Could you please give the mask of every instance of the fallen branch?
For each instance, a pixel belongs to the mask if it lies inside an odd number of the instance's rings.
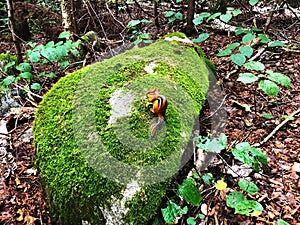
[[[267,142],[279,129],[289,121],[289,119],[285,119],[285,120],[280,123],[280,124],[276,126],[274,130],[262,141],[259,143],[254,144],[253,146],[258,147]],[[300,108],[297,109],[297,110],[293,112],[290,116],[292,116],[292,117],[299,113],[300,112]]]

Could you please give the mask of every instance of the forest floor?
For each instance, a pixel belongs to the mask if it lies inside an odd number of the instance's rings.
[[[273,224],[278,218],[283,219],[293,225],[300,224],[300,159],[299,155],[300,147],[300,118],[299,113],[294,115],[294,120],[289,120],[282,126],[282,116],[291,115],[300,108],[300,25],[300,21],[283,17],[273,19],[268,32],[271,39],[290,40],[289,46],[294,45],[298,48],[279,48],[267,49],[259,56],[259,60],[265,64],[266,68],[285,74],[291,79],[291,90],[281,87],[278,97],[274,98],[263,94],[258,88],[257,84],[247,85],[237,81],[238,73],[233,73],[228,77],[235,67],[228,57],[216,57],[218,52],[232,42],[240,42],[241,38],[222,31],[215,32],[211,27],[205,26],[201,29],[211,34],[210,38],[200,44],[206,56],[216,65],[218,82],[223,90],[225,98],[223,107],[227,113],[227,120],[225,132],[228,138],[228,146],[234,147],[237,143],[246,141],[252,144],[260,143],[273,131],[279,128],[266,143],[262,144],[259,148],[268,156],[268,168],[266,172],[258,173],[252,172],[247,176],[259,186],[259,193],[247,197],[256,200],[262,204],[264,208],[263,213],[257,217],[250,217],[234,214],[234,210],[227,207],[225,196],[214,191],[203,192],[204,202],[208,208],[207,216],[205,221],[197,220],[197,224]],[[0,181],[0,225],[43,224],[51,224],[48,205],[45,200],[45,194],[42,189],[41,181],[34,166],[34,159],[35,151],[33,146],[32,127],[36,105],[34,101],[25,96],[21,96],[17,100],[22,107],[2,118],[0,126],[1,138],[8,142],[6,156],[0,154],[2,162],[7,161],[2,167],[12,164],[14,168],[8,176]],[[216,178],[225,177],[229,190],[237,187],[236,182],[232,178],[227,165],[219,158],[212,163],[207,170]],[[231,157],[233,156],[227,150],[220,154],[232,168],[242,169],[241,165]],[[1,48],[0,53],[14,52],[12,42],[2,36],[0,40]],[[202,209],[196,208],[177,223],[183,225],[187,217],[200,213]],[[211,115],[208,104],[201,114],[204,117]],[[210,128],[208,124],[203,123],[202,133],[208,133]],[[177,28],[164,27],[164,31],[155,31],[163,34]],[[263,118],[262,113],[271,113],[274,117],[270,119]],[[49,82],[43,91],[49,90],[55,82]],[[40,42],[41,35],[35,35],[33,41]],[[247,106],[251,110],[246,110]]]

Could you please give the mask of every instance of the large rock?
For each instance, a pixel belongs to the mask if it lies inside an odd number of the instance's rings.
[[[36,163],[41,175],[54,220],[60,220],[61,224],[114,224],[145,224],[155,215],[172,177],[189,158],[189,153],[182,157],[183,153],[192,137],[192,133],[200,110],[205,100],[205,94],[208,88],[208,78],[210,71],[205,62],[200,49],[192,44],[182,33],[176,33],[143,48],[133,49],[105,61],[88,66],[64,77],[45,95],[36,113],[33,130],[36,150]],[[157,121],[145,98],[146,91],[153,87],[157,87],[160,93],[167,97],[169,104],[165,118],[166,124],[156,137],[150,139],[150,126]]]

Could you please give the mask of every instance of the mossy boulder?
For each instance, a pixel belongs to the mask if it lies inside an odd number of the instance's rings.
[[[155,215],[172,177],[190,156],[182,157],[183,153],[192,137],[192,133],[200,111],[205,99],[205,94],[208,89],[208,77],[211,71],[198,47],[193,45],[188,39],[181,35],[171,35],[146,47],[133,49],[105,61],[88,66],[72,73],[61,79],[44,97],[37,110],[33,128],[36,151],[36,164],[40,172],[47,197],[54,220],[58,220],[63,224],[115,224],[146,224]],[[146,91],[156,86],[160,93],[167,97],[169,104],[165,118],[165,125],[154,138],[150,138],[150,129],[156,119],[145,99]]]

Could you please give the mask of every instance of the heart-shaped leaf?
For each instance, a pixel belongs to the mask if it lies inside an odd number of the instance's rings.
[[[279,91],[279,87],[273,82],[269,80],[261,80],[259,83],[259,87],[267,94],[270,96],[275,97],[277,96]]]
[[[240,75],[239,73],[239,78],[236,80],[239,81],[245,84],[251,83],[257,81],[258,79],[254,74],[250,73],[241,73]]]
[[[230,57],[233,62],[239,66],[241,66],[245,63],[246,59],[246,58],[243,54],[237,53],[239,54],[232,54]]]
[[[231,19],[232,18],[232,14],[230,13],[226,13],[228,14],[224,14],[220,16],[220,18],[223,22],[228,23]]]

